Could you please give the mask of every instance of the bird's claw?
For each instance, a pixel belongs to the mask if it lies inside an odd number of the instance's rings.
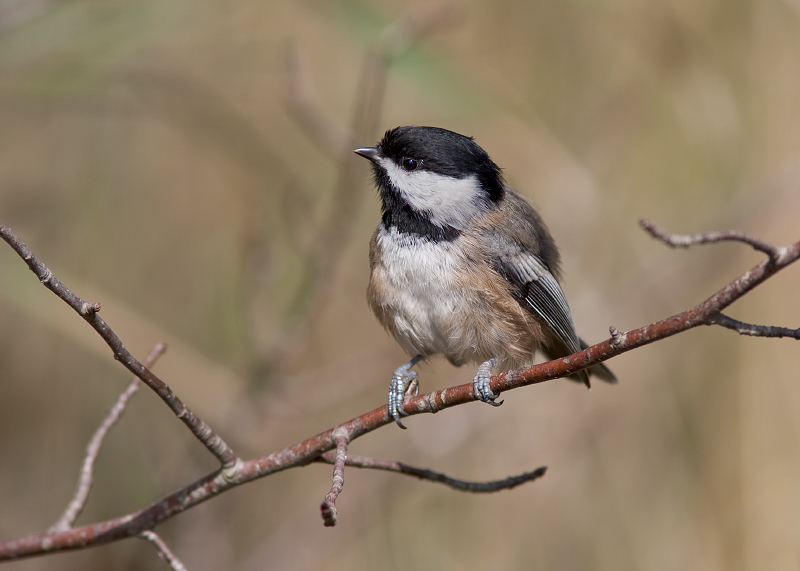
[[[504,401],[496,402],[497,396],[491,389],[489,383],[491,376],[491,370],[497,363],[496,359],[492,358],[479,366],[473,381],[473,390],[476,398],[486,403],[496,407],[501,405]]]
[[[400,420],[400,417],[408,414],[404,408],[404,401],[407,396],[417,396],[419,384],[417,371],[408,371],[417,361],[413,359],[397,369],[391,378],[388,396],[388,410],[389,414],[394,420],[398,426],[404,429],[406,428]]]

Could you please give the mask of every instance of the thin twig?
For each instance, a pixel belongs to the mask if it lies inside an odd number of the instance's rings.
[[[714,231],[685,235],[669,233],[647,219],[641,219],[640,224],[646,231],[669,246],[686,248],[695,245],[714,243],[724,241],[738,241],[749,245],[755,249],[768,255],[770,264],[780,263],[784,256],[790,255],[786,247],[776,247],[766,242],[738,230]],[[708,316],[706,325],[718,325],[736,331],[742,335],[779,338],[788,337],[800,339],[800,328],[792,329],[776,326],[766,326],[751,324],[739,321],[718,312]]]
[[[321,511],[323,522],[326,527],[331,527],[336,525],[337,519],[337,511],[335,505],[336,500],[343,489],[344,481],[344,470],[348,445],[348,441],[345,433],[341,431],[334,433],[333,437],[336,444],[335,458],[332,463],[334,464],[334,469],[331,489],[325,498],[321,505]]]
[[[779,255],[779,249],[772,245],[738,230],[714,231],[685,235],[669,233],[647,219],[640,219],[640,226],[653,236],[671,247],[680,247],[685,248],[695,245],[713,243],[724,241],[736,241],[746,243],[758,251],[765,253],[774,261]]]
[[[237,457],[227,444],[203,421],[192,412],[177,396],[168,385],[150,371],[127,350],[120,339],[98,314],[100,303],[90,304],[81,299],[55,277],[50,269],[37,259],[27,246],[5,225],[0,222],[0,236],[12,247],[44,285],[70,306],[89,323],[104,340],[112,350],[115,358],[156,393],[169,407],[175,414],[221,463],[224,468],[230,468],[236,463]]]
[[[75,493],[72,499],[62,515],[50,529],[52,531],[59,531],[71,528],[79,515],[84,508],[93,482],[93,471],[94,463],[104,439],[109,430],[119,421],[131,396],[139,389],[139,377],[134,377],[126,389],[121,395],[91,439],[86,449],[86,453]],[[166,349],[166,344],[156,344],[144,362],[145,367],[150,368]]]
[[[543,466],[531,472],[527,472],[500,480],[484,482],[473,482],[456,479],[435,471],[412,466],[399,462],[390,461],[369,457],[348,455],[345,462],[346,465],[358,468],[382,470],[415,476],[423,480],[441,483],[457,490],[475,493],[490,493],[510,489],[539,478],[545,474],[547,467]],[[332,452],[325,452],[316,461],[331,464],[335,462]]]
[[[358,417],[327,430],[313,437],[266,456],[247,461],[239,461],[228,470],[220,469],[181,489],[133,513],[114,519],[64,531],[42,532],[19,538],[0,541],[0,561],[29,557],[56,551],[80,549],[104,544],[150,530],[171,517],[241,484],[291,468],[307,465],[324,453],[338,447],[334,435],[343,435],[349,442],[394,421],[388,415],[387,405],[383,405]],[[778,254],[774,262],[764,260],[693,308],[658,322],[623,333],[617,331],[616,340],[608,339],[577,353],[525,369],[505,372],[490,378],[490,388],[496,394],[520,387],[569,376],[578,371],[647,344],[672,336],[692,328],[710,323],[712,318],[729,305],[780,271],[800,258],[800,241],[777,249]],[[410,416],[423,413],[432,413],[476,400],[471,382],[427,394],[406,398],[405,407]],[[0,224],[0,232],[6,229]]]
[[[739,321],[720,313],[710,319],[710,324],[718,325],[735,331],[742,335],[761,337],[781,338],[788,337],[796,339],[800,339],[800,328],[796,329],[792,329],[776,326],[767,326],[751,324]]]
[[[147,530],[142,532],[139,536],[143,539],[149,542],[156,547],[159,557],[168,563],[173,571],[187,571],[186,568],[179,559],[175,556],[161,537],[151,530]]]

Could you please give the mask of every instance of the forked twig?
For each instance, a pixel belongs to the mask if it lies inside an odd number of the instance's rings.
[[[226,468],[233,466],[238,458],[224,441],[203,421],[192,412],[177,396],[172,389],[135,358],[125,347],[120,339],[98,314],[100,307],[99,303],[89,303],[84,301],[58,280],[50,269],[37,259],[27,246],[5,225],[0,222],[0,237],[4,239],[27,264],[30,269],[44,285],[70,306],[89,323],[113,351],[114,358],[122,363],[126,368],[147,385],[164,401],[175,414],[221,463]]]

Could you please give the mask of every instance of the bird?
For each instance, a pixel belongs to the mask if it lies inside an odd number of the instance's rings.
[[[528,200],[505,183],[502,171],[474,139],[439,127],[403,126],[388,130],[375,147],[356,148],[354,152],[370,161],[381,205],[381,218],[369,246],[370,275],[367,290],[368,303],[378,320],[412,358],[394,371],[389,385],[388,413],[402,429],[406,394],[418,390],[418,373],[410,369],[423,360],[441,354],[453,365],[479,364],[473,382],[475,398],[497,407],[500,403],[488,384],[494,366],[506,370],[532,365],[538,350],[551,359],[571,355],[589,346],[578,336],[565,295],[560,287],[560,253],[544,221]],[[588,386],[590,374],[612,384],[617,377],[602,363],[576,372],[571,378]]]

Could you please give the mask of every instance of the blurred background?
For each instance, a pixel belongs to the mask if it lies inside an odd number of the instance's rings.
[[[562,249],[567,294],[582,338],[595,343],[607,337],[609,325],[628,330],[690,308],[761,259],[745,246],[725,244],[674,252],[657,243],[636,226],[643,215],[674,232],[738,228],[780,245],[800,239],[800,2],[796,0],[717,0],[629,2],[621,0],[466,0],[450,4],[347,0],[126,0],[0,0],[0,216],[78,296],[102,303],[102,316],[141,360],[158,341],[170,348],[153,369],[245,459],[267,454],[383,404],[390,373],[407,358],[374,319],[365,302],[368,242],[380,216],[367,162],[351,153],[399,124],[436,125],[474,136],[505,171],[506,179],[536,203]],[[794,570],[800,566],[800,356],[797,341],[744,338],[721,328],[700,328],[609,361],[621,383],[586,389],[562,380],[505,394],[502,410],[474,404],[407,421],[407,432],[389,426],[352,443],[350,453],[397,460],[469,480],[493,480],[548,465],[545,478],[512,491],[477,497],[393,474],[347,469],[337,528],[323,529],[318,506],[330,487],[331,466],[311,464],[239,488],[166,522],[158,531],[190,570],[423,569]],[[33,276],[5,244],[0,258],[0,538],[47,529],[72,495],[85,444],[130,378],[98,336]],[[147,389],[140,391],[99,455],[94,489],[80,524],[123,515],[214,470],[214,460]],[[166,569],[149,544],[130,540],[94,549],[13,563],[13,570]],[[800,265],[783,272],[730,309],[729,315],[750,322],[797,327],[800,323]],[[470,381],[474,371],[434,360],[420,369],[424,391]]]

